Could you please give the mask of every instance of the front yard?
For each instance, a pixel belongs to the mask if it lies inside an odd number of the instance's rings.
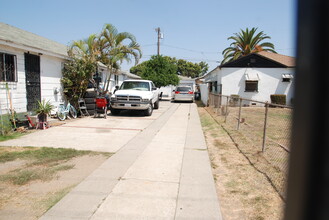
[[[215,180],[222,213],[225,220],[241,219],[260,220],[274,220],[281,219],[284,206],[284,203],[265,176],[256,170],[250,163],[246,157],[241,153],[225,130],[218,124],[204,108],[198,107],[199,112],[203,129],[207,144],[212,166],[213,173]]]
[[[20,147],[0,147],[0,213],[1,219],[37,219],[55,204],[71,190],[75,186],[88,176],[91,172],[102,164],[112,154],[108,153],[97,153],[89,151],[79,151],[71,149],[67,149]]]

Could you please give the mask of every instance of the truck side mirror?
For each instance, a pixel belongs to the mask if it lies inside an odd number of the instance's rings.
[[[156,87],[152,87],[152,91],[154,90],[158,90],[157,89]]]

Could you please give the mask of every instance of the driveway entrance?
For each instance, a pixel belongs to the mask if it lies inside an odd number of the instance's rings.
[[[154,110],[151,117],[145,117],[135,113],[124,112],[118,116],[109,115],[106,119],[100,118],[87,117],[72,121],[68,120],[66,124],[59,126],[51,127],[50,129],[37,131],[17,139],[1,142],[0,146],[25,146],[44,147],[67,148],[72,148],[80,150],[86,150],[106,152],[116,152],[130,140],[142,131],[158,118],[171,107],[174,105],[168,101],[162,101],[159,110]]]

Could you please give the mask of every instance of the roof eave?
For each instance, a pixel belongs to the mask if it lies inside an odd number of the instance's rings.
[[[54,56],[55,57],[63,59],[67,59],[69,58],[67,54],[66,55],[58,53],[51,51],[45,50],[40,48],[27,45],[23,44],[17,43],[13,41],[8,40],[0,39],[0,46],[1,44],[3,45],[19,49],[27,51],[35,52],[36,53],[40,53],[44,55]]]

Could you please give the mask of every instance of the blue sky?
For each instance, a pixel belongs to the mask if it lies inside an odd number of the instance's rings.
[[[206,61],[212,70],[223,58],[221,52],[232,43],[226,39],[242,29],[256,27],[272,38],[268,41],[273,43],[278,53],[291,56],[295,56],[295,23],[296,11],[295,0],[161,0],[121,0],[117,1],[107,0],[55,0],[51,1],[43,0],[0,0],[0,21],[67,45],[74,40],[83,39],[94,33],[99,33],[105,23],[110,23],[116,26],[120,33],[126,31],[135,35],[138,42],[142,47],[143,55],[142,61],[148,60],[150,56],[156,54],[157,35],[155,28],[160,27],[165,37],[161,42],[161,54],[178,58],[182,58],[194,62]],[[127,70],[134,64],[122,64],[122,69]]]

